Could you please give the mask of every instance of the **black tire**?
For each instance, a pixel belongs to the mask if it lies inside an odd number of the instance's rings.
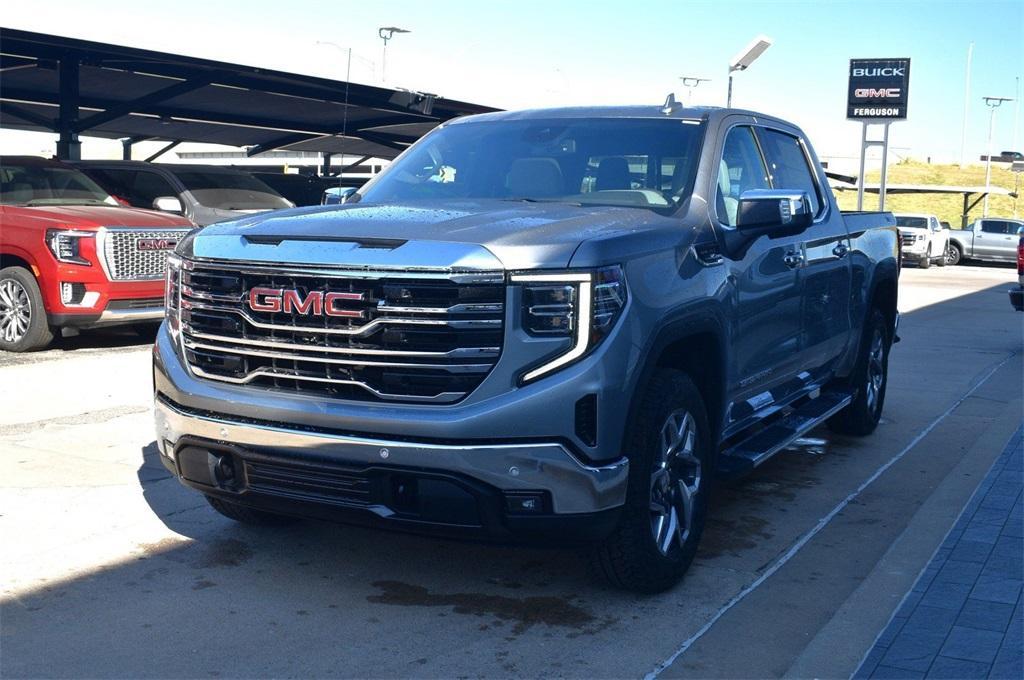
[[[937,259],[936,257],[936,262],[937,266],[941,267],[945,267],[947,265],[948,249],[948,245],[947,247]]]
[[[947,265],[952,266],[960,264],[963,260],[962,252],[959,246],[951,242],[947,250]]]
[[[220,514],[235,521],[245,524],[257,526],[281,526],[290,524],[299,521],[293,517],[262,511],[216,497],[205,495],[206,500]]]
[[[827,425],[833,432],[861,437],[870,434],[877,428],[883,410],[888,378],[888,361],[891,344],[890,329],[882,312],[876,306],[870,313],[854,371],[845,386],[854,391],[854,399],[847,407],[829,419]]]
[[[930,247],[925,255],[919,260],[918,265],[919,268],[926,269],[931,266],[931,258]]]
[[[592,551],[592,565],[612,586],[644,593],[657,593],[672,587],[682,578],[694,558],[704,526],[713,476],[712,439],[704,402],[696,386],[684,372],[667,368],[654,377],[643,393],[636,421],[627,434],[627,450],[632,452],[626,502],[619,522],[612,534]],[[681,434],[674,452],[665,432],[683,433],[685,427],[692,430],[693,438]],[[688,513],[690,520],[684,534],[681,524]],[[665,537],[660,548],[655,533]]]
[[[0,269],[0,349],[13,352],[27,352],[42,349],[49,345],[53,338],[53,333],[49,327],[46,313],[39,287],[34,277],[29,270],[17,265]]]

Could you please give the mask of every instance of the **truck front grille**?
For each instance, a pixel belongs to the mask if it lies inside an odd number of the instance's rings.
[[[189,229],[170,229],[166,230],[139,228],[109,228],[101,231],[100,253],[107,274],[111,281],[136,280],[157,280],[164,277],[167,257],[173,250],[178,241],[188,233]]]
[[[911,246],[915,243],[916,239],[916,234],[902,234],[901,239],[903,247],[907,247]]]
[[[409,272],[372,272],[240,265],[185,261],[180,279],[180,308],[183,351],[188,364],[197,377],[259,388],[349,400],[386,402],[451,403],[462,399],[480,384],[498,360],[503,340],[505,287],[503,273],[442,274]]]

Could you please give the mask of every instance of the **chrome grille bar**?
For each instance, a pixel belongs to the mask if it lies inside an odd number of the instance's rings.
[[[198,377],[246,387],[324,395],[329,398],[391,402],[452,403],[468,395],[492,370],[502,350],[506,297],[504,273],[491,272],[354,270],[286,265],[281,267],[184,259],[179,283],[181,346],[190,370]],[[333,297],[334,303],[312,305],[309,300],[323,300]]]

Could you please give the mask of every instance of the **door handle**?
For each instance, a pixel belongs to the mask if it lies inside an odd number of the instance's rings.
[[[847,245],[843,243],[838,243],[835,247],[832,252],[837,258],[841,259],[845,257],[848,253],[849,249]]]
[[[783,258],[784,263],[790,268],[794,269],[802,265],[804,261],[802,253],[795,251],[788,251]]]

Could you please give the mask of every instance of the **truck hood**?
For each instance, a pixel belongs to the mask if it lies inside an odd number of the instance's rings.
[[[679,223],[645,209],[486,200],[448,202],[442,207],[432,204],[354,204],[285,210],[212,225],[197,233],[190,243],[192,256],[267,262],[392,267],[448,267],[474,269],[530,269],[567,267],[580,244],[590,238],[633,232],[656,223]]]
[[[3,207],[4,214],[12,218],[37,221],[44,227],[72,227],[78,229],[86,229],[104,227],[149,227],[160,228],[194,226],[187,218],[177,215],[150,210],[116,206],[74,205],[46,206],[16,206],[8,205]]]

